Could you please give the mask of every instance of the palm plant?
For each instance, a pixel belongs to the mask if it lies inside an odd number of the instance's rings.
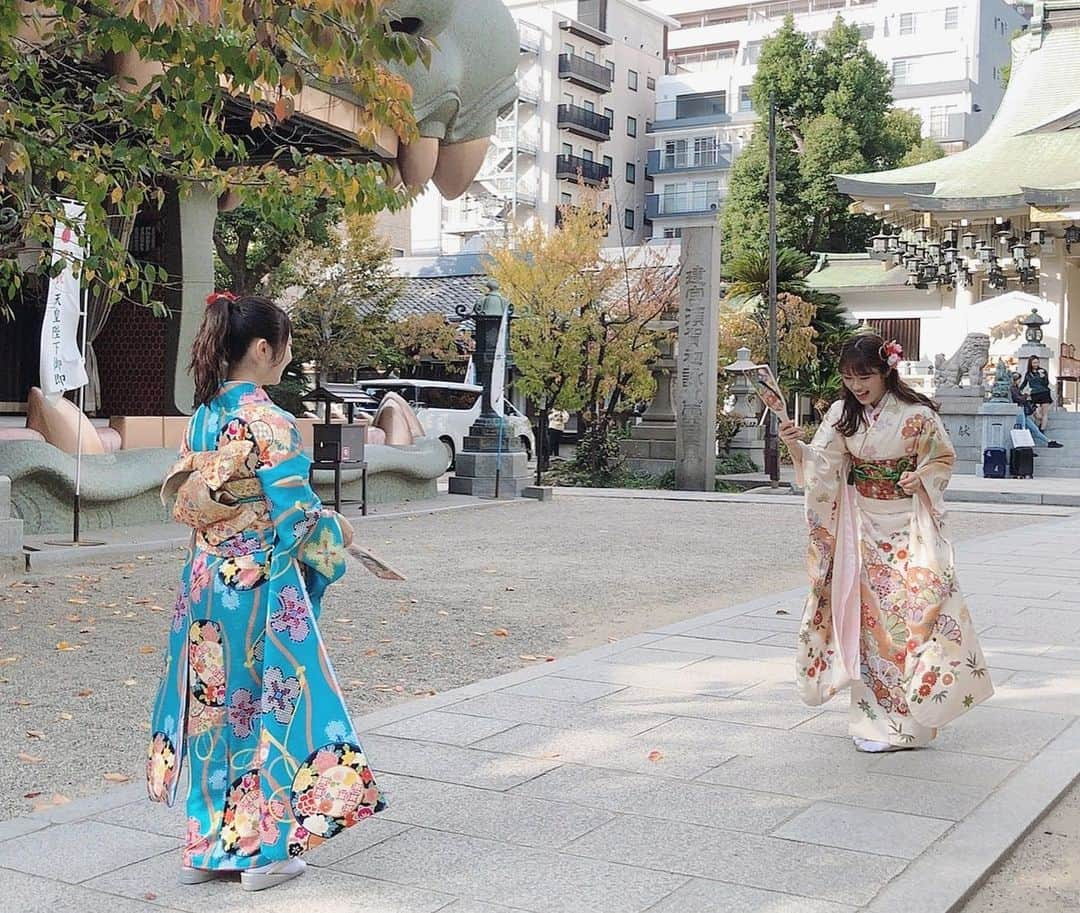
[[[724,272],[729,281],[727,295],[727,300],[755,300],[765,302],[768,296],[769,280],[769,258],[767,252],[752,250],[731,260]],[[797,250],[783,247],[777,254],[777,294],[787,293],[806,298],[807,287],[805,277],[814,265],[813,259]]]

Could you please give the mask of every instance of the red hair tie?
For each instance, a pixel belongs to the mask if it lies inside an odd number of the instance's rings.
[[[228,291],[216,291],[207,296],[206,301],[207,306],[213,305],[219,298],[223,298],[229,302],[234,302],[238,299],[236,295]]]

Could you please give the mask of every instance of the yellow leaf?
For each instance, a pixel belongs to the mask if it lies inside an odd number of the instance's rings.
[[[63,640],[56,644],[56,651],[69,652],[78,649],[78,645],[75,645]]]
[[[119,783],[128,782],[131,778],[127,774],[111,772],[103,774],[103,779],[110,782]]]
[[[139,654],[152,654],[156,652],[156,647],[148,645],[144,645],[139,648]]]
[[[115,186],[110,194],[110,199],[113,204],[117,205],[122,202],[124,194],[123,190],[119,185]]]
[[[503,628],[497,628],[492,632],[494,636],[501,637],[507,637],[511,634],[507,629]]]

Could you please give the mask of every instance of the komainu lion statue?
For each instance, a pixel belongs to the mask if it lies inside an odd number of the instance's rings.
[[[946,361],[944,354],[938,354],[935,359],[934,371],[936,389],[961,386],[962,379],[966,374],[972,387],[982,384],[982,370],[989,361],[990,337],[986,333],[969,333],[956,353]]]

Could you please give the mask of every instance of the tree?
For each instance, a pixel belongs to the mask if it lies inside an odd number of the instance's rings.
[[[767,252],[751,250],[733,259],[726,265],[725,274],[729,281],[726,297],[729,301],[753,299],[755,304],[768,299],[770,275],[770,264]],[[801,296],[806,290],[805,277],[815,262],[809,256],[790,248],[781,248],[777,254],[777,283],[778,293],[791,293]]]
[[[812,326],[815,309],[813,304],[794,294],[784,293],[778,295],[777,310],[779,361],[782,375],[809,364],[818,353],[815,344],[816,332]],[[719,348],[721,363],[735,361],[738,348],[747,347],[755,364],[768,362],[768,312],[759,302],[746,302],[742,306],[722,309],[719,319]]]
[[[392,272],[390,246],[375,233],[373,215],[352,216],[330,232],[329,243],[322,248],[308,242],[298,248],[286,262],[283,280],[292,284],[289,309],[293,325],[293,345],[296,358],[314,364],[318,383],[324,383],[328,372],[353,371],[363,366],[385,367],[397,357],[392,338],[394,330],[388,314],[403,288],[403,281]]]
[[[649,399],[656,390],[650,367],[658,356],[657,344],[670,332],[657,326],[659,316],[674,309],[678,274],[662,265],[659,252],[643,248],[612,262],[600,254],[609,229],[600,193],[589,192],[583,205],[560,208],[560,226],[551,231],[541,225],[516,230],[508,243],[493,250],[489,270],[514,306],[513,351],[519,374],[517,386],[540,410],[540,436],[546,435],[547,417],[553,407],[580,413],[588,440],[582,452],[607,462],[612,449],[607,444],[621,415],[631,404]],[[606,467],[592,466],[593,470],[606,471]]]
[[[922,145],[917,117],[892,110],[892,80],[886,65],[867,50],[856,26],[838,18],[819,44],[796,29],[790,15],[778,33],[764,43],[750,94],[756,110],[764,114],[775,99],[778,131],[777,164],[780,205],[778,231],[782,244],[807,252],[820,249],[861,250],[872,230],[873,220],[847,211],[851,200],[837,192],[833,174],[880,170],[897,166],[912,148]],[[767,138],[763,129],[757,129],[746,151],[735,162],[731,178],[732,191],[723,214],[725,256],[730,258],[754,249],[764,249],[767,243]]]
[[[423,363],[430,362],[445,364],[464,363],[473,346],[473,339],[456,325],[449,323],[444,315],[435,313],[420,315],[411,315],[391,325],[387,365],[404,376],[413,376]]]
[[[0,120],[0,204],[13,214],[0,241],[0,287],[12,301],[28,277],[48,273],[53,230],[64,196],[86,204],[84,280],[93,294],[149,302],[153,283],[170,279],[157,266],[138,263],[128,255],[127,238],[139,209],[162,204],[168,184],[184,193],[199,185],[220,196],[229,188],[266,218],[305,192],[342,201],[353,210],[375,210],[398,200],[382,164],[333,158],[283,141],[276,159],[251,158],[252,149],[292,116],[296,99],[305,86],[344,83],[361,100],[359,143],[372,144],[380,129],[391,129],[408,142],[416,133],[408,83],[388,70],[391,62],[411,63],[429,54],[424,41],[399,28],[383,0],[164,0],[51,0],[47,3],[4,3],[0,9]]]
[[[272,294],[277,291],[288,278],[281,275],[291,253],[306,242],[317,248],[332,244],[331,231],[341,217],[342,207],[337,202],[308,190],[289,200],[268,219],[252,204],[242,204],[230,211],[219,213],[214,225],[215,273],[217,287],[238,294]]]

